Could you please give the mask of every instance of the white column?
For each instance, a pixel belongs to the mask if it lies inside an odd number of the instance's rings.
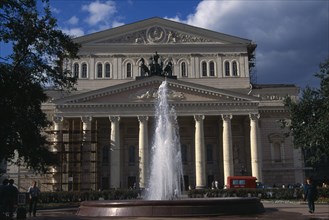
[[[252,176],[256,177],[258,182],[262,182],[262,166],[261,149],[259,141],[259,131],[258,124],[259,114],[249,114],[250,122],[250,138],[251,156],[251,160]]]
[[[63,154],[62,150],[63,138],[62,127],[63,121],[63,117],[59,116],[54,116],[53,119],[53,128],[54,134],[53,139],[52,152],[60,152],[60,154]],[[64,161],[60,161],[60,163],[59,167],[52,167],[51,170],[53,174],[52,178],[53,190],[60,189],[62,189],[62,177],[63,169],[62,171],[63,162],[66,162]]]
[[[83,122],[83,142],[90,143],[91,139],[91,127],[92,117],[88,116],[84,116],[86,117],[81,117],[81,121]]]
[[[139,188],[145,188],[146,186],[147,172],[148,172],[147,168],[149,163],[148,146],[148,117],[146,116],[138,116],[139,124]]]
[[[55,152],[56,152],[61,150],[62,136],[62,131],[63,117],[59,116],[54,116],[53,119],[54,137],[53,139],[54,143],[52,151]]]
[[[95,181],[94,164],[92,164],[91,157],[91,127],[92,117],[88,116],[80,117],[83,124],[82,131],[83,136],[82,139],[82,148],[81,157],[82,161],[81,170],[81,189],[86,190],[96,190],[95,187]]]
[[[110,188],[120,188],[121,178],[120,172],[121,174],[120,167],[120,140],[119,127],[119,123],[120,117],[118,116],[111,116],[109,117],[111,124],[111,133],[110,142],[111,147],[110,164]]]
[[[234,175],[233,158],[232,140],[231,123],[232,115],[222,115],[223,125],[223,158],[224,176],[224,180],[225,186],[227,183],[227,178],[228,176],[232,176]]]
[[[204,115],[196,115],[194,116],[195,122],[195,159],[196,179],[196,188],[205,188],[206,186],[206,175],[205,171],[206,171],[205,167],[204,138],[204,134],[203,121],[205,117]]]

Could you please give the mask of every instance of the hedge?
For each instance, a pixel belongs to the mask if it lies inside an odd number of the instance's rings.
[[[258,197],[262,199],[287,200],[302,200],[303,190],[302,188],[295,188],[291,189],[287,188],[260,189],[239,188],[233,189],[193,189],[188,192],[188,198],[213,197]],[[329,201],[329,188],[318,188],[319,201]]]
[[[262,199],[277,200],[302,200],[303,189],[299,188],[289,189],[290,188],[281,189],[283,188],[263,189],[254,189],[240,188],[238,189],[193,189],[188,191],[187,194],[189,198],[200,198],[223,197],[258,197]],[[124,189],[114,189],[112,190],[96,191],[76,192],[78,191],[70,192],[63,191],[59,192],[42,192],[39,198],[40,203],[77,203],[82,201],[93,200],[123,200],[136,199],[140,197],[140,190]],[[329,202],[329,188],[318,188],[319,196],[318,202]]]
[[[94,191],[76,192],[78,191],[70,192],[63,191],[57,192],[43,192],[40,194],[39,201],[41,203],[57,203],[74,202],[78,202],[90,200],[98,200],[102,199],[107,200],[123,200],[136,199],[139,195],[139,191],[137,190],[120,189],[116,189],[114,190]]]

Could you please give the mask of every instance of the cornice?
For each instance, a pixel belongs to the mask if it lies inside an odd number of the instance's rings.
[[[160,77],[151,77],[141,80],[137,80],[122,84],[117,85],[110,87],[100,89],[81,94],[75,95],[61,99],[55,100],[55,102],[57,105],[73,103],[78,103],[91,101],[96,98],[100,98],[106,96],[117,94],[132,90],[149,86],[158,87],[162,82],[166,78]],[[216,97],[229,100],[238,102],[241,101],[255,102],[258,104],[260,100],[259,98],[229,91],[217,89],[188,82],[178,80],[166,79],[170,89],[178,89],[183,90],[190,92],[194,92],[200,95]]]
[[[56,105],[55,109],[66,109],[85,108],[134,108],[149,107],[154,108],[154,102],[144,102],[142,103],[82,103],[62,104]],[[256,102],[249,102],[244,101],[240,102],[176,102],[170,103],[171,106],[178,107],[188,108],[189,107],[221,107],[226,106],[224,107],[235,106],[243,106],[258,107],[258,103]]]
[[[77,117],[85,115],[90,115],[93,117],[106,117],[110,115],[118,115],[124,117],[135,117],[139,115],[151,116],[155,116],[155,105],[152,101],[152,103],[127,103],[105,104],[72,104],[58,105],[54,111],[54,114],[65,117]],[[235,115],[239,115],[258,114],[258,108],[257,103],[244,102],[230,103],[229,102],[223,103],[208,103],[206,102],[202,103],[198,102],[188,103],[177,102],[175,103],[170,103],[170,106],[174,107],[178,116],[191,116],[196,114],[213,115],[230,114]]]

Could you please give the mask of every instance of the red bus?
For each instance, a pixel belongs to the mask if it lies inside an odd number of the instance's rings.
[[[230,176],[228,177],[227,178],[227,188],[256,188],[256,182],[257,178],[252,176]]]

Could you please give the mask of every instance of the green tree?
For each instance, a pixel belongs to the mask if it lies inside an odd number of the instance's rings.
[[[50,124],[46,116],[41,110],[41,104],[47,100],[47,96],[44,91],[45,88],[50,86],[62,90],[69,90],[73,89],[76,82],[70,71],[65,68],[67,59],[71,59],[78,58],[77,53],[79,49],[79,45],[73,42],[70,36],[65,34],[57,28],[57,21],[52,16],[49,5],[47,0],[42,1],[42,9],[39,11],[35,0],[2,0],[0,3],[0,43],[10,45],[12,50],[10,54],[5,56],[0,56],[0,161],[14,162],[17,164],[23,164],[37,172],[46,172],[48,167],[55,164],[56,160],[56,155],[49,151],[49,146],[44,131]],[[17,154],[19,160],[15,160],[15,153]]]
[[[305,157],[306,164],[315,167],[320,164],[327,163],[329,158],[329,57],[326,61],[320,64],[320,71],[314,75],[321,80],[319,88],[314,88],[306,87],[303,91],[298,101],[294,101],[289,97],[285,99],[285,106],[290,110],[290,120],[282,120],[282,126],[289,129],[288,135],[294,136],[293,137],[294,144],[296,148],[301,148]]]

